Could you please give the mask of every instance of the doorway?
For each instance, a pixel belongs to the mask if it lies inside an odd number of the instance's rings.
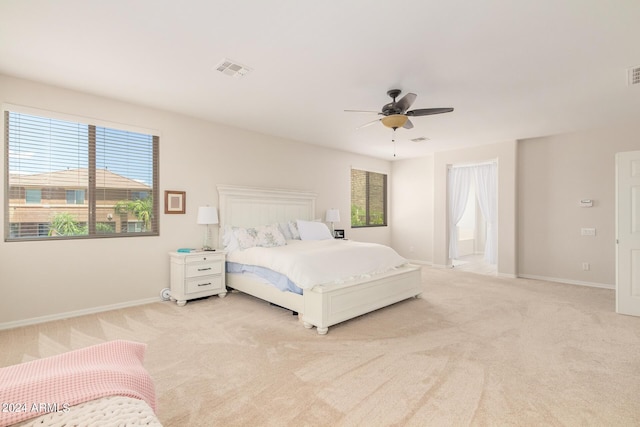
[[[492,275],[497,275],[497,194],[496,162],[491,162],[482,164],[466,165],[450,165],[448,176],[449,204],[449,257],[453,267],[460,270]]]

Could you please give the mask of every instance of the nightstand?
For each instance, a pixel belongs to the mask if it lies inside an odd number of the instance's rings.
[[[184,253],[170,252],[170,299],[176,301],[178,306],[184,306],[188,300],[205,297],[218,294],[220,298],[225,297],[227,292],[225,282],[225,263],[226,253],[222,251],[201,251],[203,252]]]

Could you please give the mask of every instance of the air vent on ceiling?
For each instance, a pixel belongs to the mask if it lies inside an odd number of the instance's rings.
[[[631,68],[628,70],[628,83],[630,86],[633,85],[640,85],[640,66],[636,66]]]
[[[225,58],[216,66],[216,70],[226,75],[233,77],[240,77],[244,76],[249,73],[251,69],[234,61]]]
[[[418,137],[410,140],[413,142],[419,142],[428,141],[429,139],[429,138],[422,136],[424,137]]]

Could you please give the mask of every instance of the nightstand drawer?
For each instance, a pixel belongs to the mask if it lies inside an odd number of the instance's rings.
[[[224,257],[221,252],[202,252],[197,254],[192,253],[185,257],[185,263],[190,264],[202,262],[220,262]]]
[[[222,289],[223,285],[223,281],[222,276],[217,275],[219,276],[202,277],[190,279],[186,280],[186,294],[198,292],[215,290]]]
[[[186,265],[186,277],[197,277],[207,275],[218,274],[222,273],[222,269],[223,263],[217,260],[213,262],[205,262],[189,264]]]

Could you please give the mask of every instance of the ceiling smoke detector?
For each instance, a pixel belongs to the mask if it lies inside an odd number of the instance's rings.
[[[636,85],[640,85],[640,65],[630,68],[628,71],[628,84],[629,86]]]
[[[228,76],[235,77],[242,77],[249,73],[251,69],[234,61],[225,58],[216,66],[216,70]]]

